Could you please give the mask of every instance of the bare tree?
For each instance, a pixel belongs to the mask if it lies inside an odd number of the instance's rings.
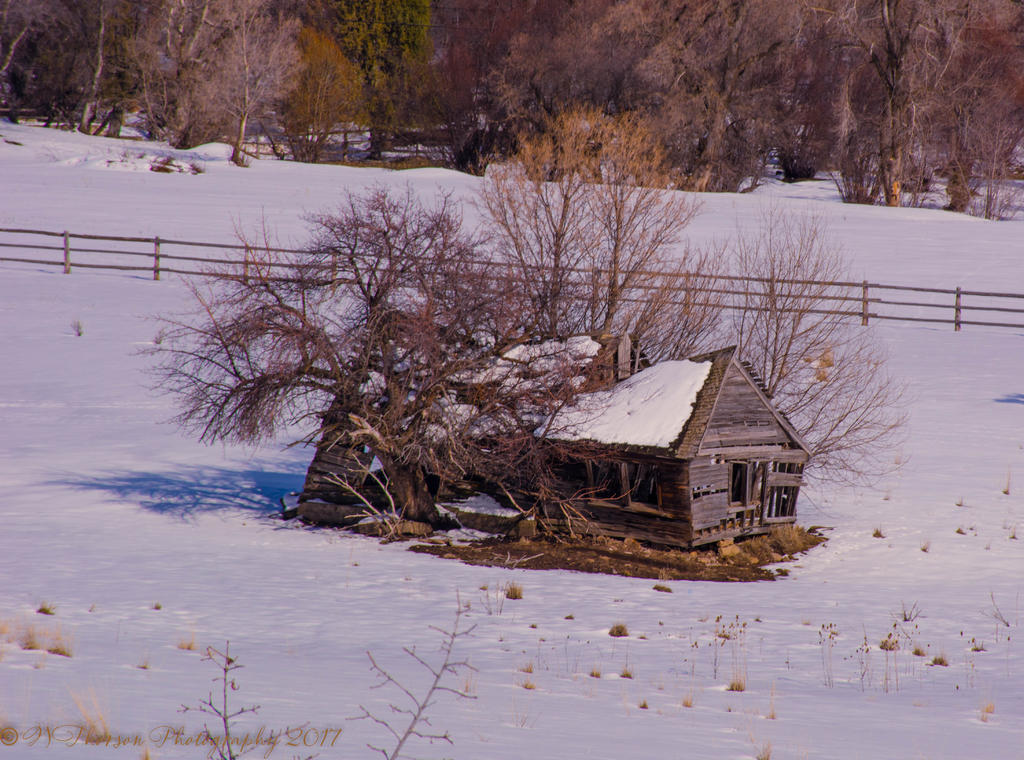
[[[299,22],[269,13],[270,0],[234,0],[225,19],[225,36],[218,59],[215,76],[207,81],[210,101],[221,103],[233,126],[232,151],[231,161],[239,165],[244,165],[243,144],[247,127],[252,118],[283,98],[290,79],[297,67],[296,37]]]
[[[991,56],[980,68],[977,64],[981,29],[1006,25],[1013,6],[1005,0],[966,0],[962,2],[927,2],[923,0],[858,0],[854,2],[833,2],[830,9],[820,7],[815,10],[828,16],[827,26],[838,52],[837,61],[848,73],[839,106],[840,166],[845,199],[872,203],[879,194],[888,206],[902,205],[907,182],[915,194],[930,177],[933,168],[928,158],[933,134],[953,128],[963,114],[958,114],[982,80],[991,79],[999,67]],[[966,183],[960,162],[963,153],[953,142],[949,168],[952,179],[951,207],[966,207],[962,188]]]
[[[974,0],[970,4],[971,16],[963,28],[951,29],[943,36],[943,56],[949,60],[927,105],[932,128],[929,135],[940,158],[940,172],[946,176],[947,209],[966,212],[999,219],[1008,209],[1004,208],[1011,194],[1003,192],[1013,186],[1005,181],[1010,173],[1016,151],[1024,140],[1024,74],[1024,53],[1017,41],[1020,29],[1024,27],[1024,14],[1004,0]]]
[[[626,26],[642,39],[645,55],[638,68],[654,97],[652,101],[674,161],[684,171],[684,188],[700,191],[737,191],[750,181],[757,182],[769,149],[768,103],[779,83],[779,60],[801,33],[800,4],[771,0],[709,0],[666,2],[655,0],[633,0],[613,10],[610,22]]]
[[[147,127],[152,136],[168,140],[177,147],[190,147],[220,136],[222,127],[217,103],[210,100],[208,83],[214,76],[229,7],[226,0],[155,0],[146,24],[133,46],[133,55],[140,75],[141,99]]]
[[[903,408],[904,387],[885,371],[885,352],[873,334],[840,313],[846,311],[843,290],[832,283],[849,280],[842,258],[828,240],[821,220],[781,216],[774,211],[766,213],[758,233],[738,239],[735,244],[736,273],[744,278],[731,329],[744,359],[750,362],[776,404],[800,430],[811,448],[811,468],[821,476],[840,481],[871,481],[893,468],[892,447],[900,442],[906,414]]]
[[[445,195],[426,208],[409,192],[394,195],[379,187],[363,195],[350,195],[336,211],[314,216],[312,241],[306,254],[251,250],[247,266],[229,271],[205,291],[196,291],[199,313],[173,322],[161,347],[163,383],[180,397],[180,423],[207,440],[264,440],[288,424],[303,426],[308,440],[356,454],[356,461],[380,463],[379,483],[405,519],[439,525],[449,523],[433,503],[440,485],[474,475],[495,483],[543,483],[546,463],[533,430],[576,389],[581,372],[576,357],[557,344],[510,351],[522,339],[523,305],[505,291],[486,258],[480,240],[463,233],[457,209]],[[361,481],[348,483],[357,491],[368,485]]]
[[[33,26],[41,20],[47,10],[47,4],[42,0],[0,0],[0,80],[5,78],[19,47],[26,39]]]
[[[490,172],[480,196],[480,204],[494,228],[498,254],[514,268],[513,286],[520,288],[538,322],[530,327],[538,335],[553,337],[584,333],[629,333],[641,341],[654,358],[689,353],[707,335],[717,316],[714,302],[693,296],[709,283],[706,274],[713,269],[709,257],[681,248],[683,230],[699,209],[688,195],[672,190],[665,150],[644,122],[634,115],[609,117],[589,108],[567,110],[551,121],[543,134],[523,138],[513,161]]]
[[[543,136],[523,139],[515,160],[503,166],[493,167],[480,194],[480,203],[496,231],[496,242],[500,255],[517,269],[517,285],[526,288],[531,305],[530,313],[538,321],[528,330],[543,337],[558,337],[584,332],[587,328],[582,307],[583,295],[575,273],[583,270],[586,264],[590,220],[587,207],[588,178],[582,167],[588,147],[588,136],[584,131],[567,126],[573,117],[567,114],[555,119],[552,129],[561,135],[558,140]]]
[[[78,126],[80,132],[89,133],[99,107],[99,99],[101,84],[103,79],[106,59],[105,53],[108,42],[108,23],[111,15],[115,9],[115,3],[110,0],[97,0],[95,11],[96,24],[91,71],[91,76],[85,92],[81,115]]]

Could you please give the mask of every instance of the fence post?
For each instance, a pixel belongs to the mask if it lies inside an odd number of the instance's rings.
[[[160,281],[160,269],[161,245],[159,237],[154,237],[154,253],[153,276],[154,281]]]
[[[63,273],[66,274],[70,274],[71,269],[69,235],[68,231],[63,231],[64,264]]]
[[[869,284],[867,280],[862,282],[862,326],[867,326],[869,323]]]
[[[955,296],[955,305],[954,328],[955,331],[961,331],[961,311],[962,307],[961,302],[961,296],[962,292],[960,287],[957,286]]]

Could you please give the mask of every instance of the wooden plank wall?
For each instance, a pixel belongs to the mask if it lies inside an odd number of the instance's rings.
[[[789,442],[789,437],[738,367],[730,363],[724,378],[720,394],[707,426],[701,447],[702,451],[718,448],[741,446],[760,446],[768,444],[784,444]]]
[[[347,503],[353,501],[353,495],[330,481],[330,476],[339,477],[349,477],[351,482],[358,484],[362,482],[361,468],[352,460],[349,450],[343,446],[326,447],[322,443],[318,448],[308,469],[300,501],[319,500],[334,503]]]
[[[618,538],[630,538],[657,544],[686,547],[690,543],[692,534],[688,520],[668,519],[630,511],[626,509],[587,502],[576,505],[586,522],[574,525],[575,529],[586,534],[603,535]],[[549,512],[548,517],[557,525],[564,527],[565,521],[560,519],[560,515]]]
[[[691,460],[689,467],[692,487],[700,488],[709,487],[714,490],[725,489],[723,492],[693,499],[691,509],[693,529],[698,530],[717,525],[728,516],[729,498],[728,490],[729,486],[730,465],[725,462],[713,463],[711,457],[700,457]]]

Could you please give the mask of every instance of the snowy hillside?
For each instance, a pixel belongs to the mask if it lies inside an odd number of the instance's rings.
[[[253,757],[374,758],[366,743],[389,747],[386,731],[369,720],[353,721],[363,707],[381,716],[400,694],[376,689],[367,654],[418,694],[426,674],[401,648],[440,664],[438,628],[450,628],[460,598],[473,633],[457,642],[455,656],[473,665],[449,683],[474,698],[441,695],[429,714],[434,728],[455,742],[411,745],[408,756],[508,760],[520,758],[917,758],[1024,758],[1024,332],[887,323],[869,330],[890,349],[892,370],[911,388],[910,429],[899,472],[874,490],[807,488],[799,507],[802,524],[828,526],[830,539],[769,584],[668,583],[674,593],[658,593],[649,580],[465,566],[357,537],[273,520],[279,495],[300,487],[310,453],[276,444],[250,449],[201,446],[168,424],[174,400],[153,392],[145,354],[160,327],[153,317],[189,307],[184,281],[10,264],[0,266],[0,737],[0,758],[142,758],[145,738],[152,758],[205,758],[210,748],[190,746],[203,717],[177,711],[207,696],[217,672],[200,658],[206,646],[230,644],[239,661],[237,704],[260,704],[259,713],[238,718],[239,734],[288,732],[253,751]],[[283,245],[303,240],[303,215],[332,205],[346,188],[408,182],[423,195],[445,190],[471,200],[478,179],[442,170],[402,172],[259,161],[245,170],[229,165],[223,145],[183,153],[139,142],[102,139],[0,123],[0,225],[102,234],[159,236],[227,242],[264,224]],[[693,244],[724,239],[770,213],[818,214],[849,257],[854,275],[891,283],[1024,291],[1024,221],[993,223],[933,210],[845,206],[825,182],[768,186],[750,195],[701,195],[702,211],[687,232]],[[86,746],[76,729],[91,719],[115,736],[106,746]],[[160,155],[202,172],[156,173],[147,169]],[[522,600],[504,600],[499,589],[511,580],[523,586]],[[901,634],[896,651],[879,649],[895,624]],[[630,636],[612,639],[607,629],[624,622]],[[118,735],[141,742],[115,748]]]

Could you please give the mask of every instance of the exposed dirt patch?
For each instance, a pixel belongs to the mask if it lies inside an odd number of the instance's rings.
[[[776,539],[774,535],[737,543],[735,552],[712,549],[689,551],[656,549],[644,546],[635,541],[604,538],[580,538],[572,540],[543,536],[527,539],[491,538],[468,544],[458,545],[439,540],[413,545],[411,551],[460,560],[468,564],[541,570],[556,569],[663,580],[749,581],[774,579],[779,574],[761,565],[779,561],[825,540],[798,527],[799,543],[792,530]],[[778,551],[783,542],[789,551]]]

